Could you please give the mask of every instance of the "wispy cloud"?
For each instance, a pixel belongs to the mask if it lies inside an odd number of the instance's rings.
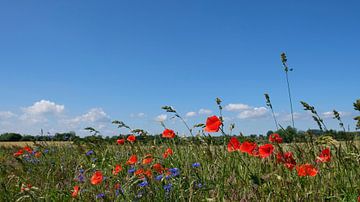
[[[141,112],[137,113],[134,113],[130,114],[130,117],[133,118],[143,118],[147,115],[145,113]]]
[[[209,115],[213,112],[212,111],[208,109],[202,109],[204,108],[201,109],[197,112],[201,115]]]
[[[193,117],[197,115],[197,113],[192,111],[191,112],[187,112],[185,116],[188,117]]]
[[[248,105],[240,103],[236,104],[229,104],[225,106],[225,110],[230,111],[239,111],[248,110],[252,108]]]
[[[162,122],[166,120],[167,119],[167,115],[165,114],[161,114],[157,116],[156,116],[154,120],[158,122]]]
[[[264,107],[253,107],[255,108],[248,109],[240,112],[237,116],[240,119],[251,119],[262,118],[266,116],[267,116],[268,110]]]

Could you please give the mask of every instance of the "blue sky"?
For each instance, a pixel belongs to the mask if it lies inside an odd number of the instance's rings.
[[[324,117],[330,128],[338,128],[337,123],[326,114],[333,109],[343,112],[343,118],[346,125],[354,126],[352,102],[359,97],[360,87],[358,80],[360,73],[359,50],[360,44],[359,1],[348,1],[341,3],[337,1],[227,1],[183,1],[37,1],[0,1],[0,132],[11,131],[38,134],[41,128],[50,132],[74,130],[83,135],[82,127],[87,126],[98,127],[106,135],[115,135],[120,132],[108,122],[119,118],[135,128],[144,128],[152,132],[161,132],[162,128],[155,119],[165,113],[159,108],[164,105],[172,105],[185,116],[189,111],[187,119],[190,124],[204,122],[208,115],[217,114],[214,98],[222,97],[224,106],[230,104],[225,111],[227,123],[236,122],[236,130],[246,133],[264,133],[274,127],[269,111],[265,110],[264,92],[270,93],[275,110],[282,125],[289,125],[289,109],[285,79],[279,55],[284,50],[288,56],[289,64],[294,70],[290,75],[296,118],[296,126],[301,129],[316,128],[310,116],[303,111],[298,101],[303,100],[315,106]],[[168,119],[164,123],[182,133],[186,131],[178,121]]]

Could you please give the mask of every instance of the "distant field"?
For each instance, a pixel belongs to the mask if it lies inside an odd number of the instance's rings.
[[[1,146],[10,147],[17,146],[21,147],[26,146],[34,146],[34,142],[30,141],[21,141],[19,142],[0,142],[0,148]],[[36,141],[35,144],[45,145],[54,146],[61,146],[65,145],[72,144],[72,142],[66,141]]]

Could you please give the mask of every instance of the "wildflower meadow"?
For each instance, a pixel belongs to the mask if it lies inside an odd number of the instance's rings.
[[[149,136],[142,130],[134,130],[121,121],[112,121],[120,128],[127,128],[130,134],[120,136],[110,143],[91,142],[81,143],[74,142],[61,145],[52,145],[47,142],[36,142],[30,146],[2,146],[0,152],[0,200],[5,201],[360,201],[360,156],[358,135],[353,135],[344,141],[338,141],[324,131],[323,135],[317,136],[309,132],[305,134],[304,141],[295,143],[285,143],[281,134],[274,133],[263,139],[254,140],[244,135],[236,135],[230,134],[234,126],[224,126],[221,115],[222,101],[217,97],[216,102],[220,113],[208,117],[204,122],[191,127],[187,125],[192,139],[178,136],[175,128],[167,128],[163,122],[164,129],[161,135],[149,142],[144,142]],[[186,122],[173,107],[164,106],[165,111]],[[317,114],[315,108],[303,102],[305,109]],[[219,144],[214,144],[214,134],[223,141]],[[355,110],[360,110],[360,100],[354,103]],[[271,107],[270,97],[266,94],[267,105]],[[319,127],[325,123],[318,116]],[[88,127],[89,131],[96,134],[95,128]]]

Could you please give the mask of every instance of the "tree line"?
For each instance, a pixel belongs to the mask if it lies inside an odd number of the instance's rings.
[[[331,130],[325,131],[314,129],[310,129],[305,132],[289,126],[287,128],[274,131],[269,130],[266,135],[262,135],[252,134],[248,136],[245,136],[241,134],[237,135],[240,140],[247,140],[261,142],[266,142],[270,134],[277,133],[283,138],[283,143],[305,142],[312,138],[316,139],[323,136],[329,136],[335,140],[340,141],[350,141],[360,137],[360,132],[351,132]],[[76,143],[116,143],[116,139],[122,138],[126,139],[128,135],[109,136],[93,135],[83,137],[77,136],[75,132],[71,131],[70,132],[60,133],[55,133],[55,135],[39,135],[35,136],[16,133],[4,133],[0,135],[0,141],[70,141]],[[198,136],[179,137],[177,136],[174,140],[176,144],[188,143],[191,142],[195,144],[201,144],[205,142],[218,145],[224,144],[224,141],[228,141],[230,136],[214,136],[206,135]],[[141,135],[137,136],[137,141],[143,144],[154,143],[160,143],[164,141],[160,134],[155,135]]]

